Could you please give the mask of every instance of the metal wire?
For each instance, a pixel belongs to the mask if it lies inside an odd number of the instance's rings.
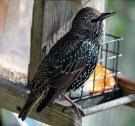
[[[118,62],[119,58],[123,55],[121,54],[120,54],[119,50],[120,46],[120,42],[124,39],[120,37],[108,34],[106,34],[106,42],[102,42],[101,45],[101,47],[99,53],[99,63],[105,68],[107,68],[104,71],[104,78],[100,78],[96,78],[96,74],[94,71],[93,76],[94,76],[93,80],[88,80],[92,82],[89,84],[93,83],[93,87],[91,95],[90,94],[89,92],[86,96],[85,93],[85,88],[84,90],[85,84],[84,82],[84,84],[81,88],[81,90],[77,90],[81,92],[76,94],[78,94],[78,96],[72,95],[76,92],[70,92],[70,98],[72,98],[76,101],[80,101],[81,100],[90,98],[92,103],[94,99],[94,98],[98,96],[103,96],[103,97],[107,94],[109,93],[118,92],[119,89],[117,85],[117,79],[116,79],[119,74],[121,74],[121,73],[118,68]],[[95,84],[97,80],[102,80],[104,79],[104,89],[102,93],[101,92],[97,93],[95,93]],[[107,78],[111,77],[113,76],[115,80],[115,86],[111,88],[113,89],[107,90],[105,88],[105,87],[107,84]],[[112,73],[111,74],[107,74],[107,69],[112,71]],[[105,102],[104,100],[103,102]],[[113,98],[114,100],[114,97]]]

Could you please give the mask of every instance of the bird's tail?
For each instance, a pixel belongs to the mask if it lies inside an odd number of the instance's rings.
[[[52,100],[53,102],[53,98],[56,92],[56,89],[52,88],[51,87],[42,101],[41,101],[37,108],[37,112],[38,112],[42,111],[43,107],[44,109],[46,105],[47,106],[50,102],[51,103]]]
[[[37,99],[33,97],[29,97],[24,106],[21,110],[18,117],[19,118],[23,119],[22,120],[22,121],[25,120],[25,119],[32,109],[36,104],[37,103]]]

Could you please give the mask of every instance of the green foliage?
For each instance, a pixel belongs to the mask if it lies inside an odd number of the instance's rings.
[[[113,8],[116,2],[115,0],[108,0],[108,7]]]
[[[107,29],[109,33],[114,34],[118,36],[123,36],[127,27],[127,22],[123,19],[122,19],[117,16],[116,16],[112,18],[107,20],[107,28],[109,29]]]

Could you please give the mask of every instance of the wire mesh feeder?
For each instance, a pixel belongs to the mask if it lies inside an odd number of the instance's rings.
[[[97,105],[99,105],[106,102],[120,97],[120,90],[118,86],[117,85],[117,78],[118,74],[122,73],[119,70],[118,65],[119,57],[123,56],[119,53],[120,43],[123,39],[119,37],[114,36],[109,34],[106,34],[106,39],[105,37],[106,42],[101,43],[101,46],[99,56],[99,61],[95,70],[88,80],[83,84],[83,86],[78,89],[77,90],[68,92],[67,95],[72,99],[84,109]]]

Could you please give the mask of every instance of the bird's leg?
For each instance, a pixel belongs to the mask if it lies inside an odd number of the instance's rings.
[[[76,110],[78,117],[85,116],[84,112],[83,111],[77,104],[72,101],[69,97],[62,94],[61,96],[72,105],[72,107]]]

